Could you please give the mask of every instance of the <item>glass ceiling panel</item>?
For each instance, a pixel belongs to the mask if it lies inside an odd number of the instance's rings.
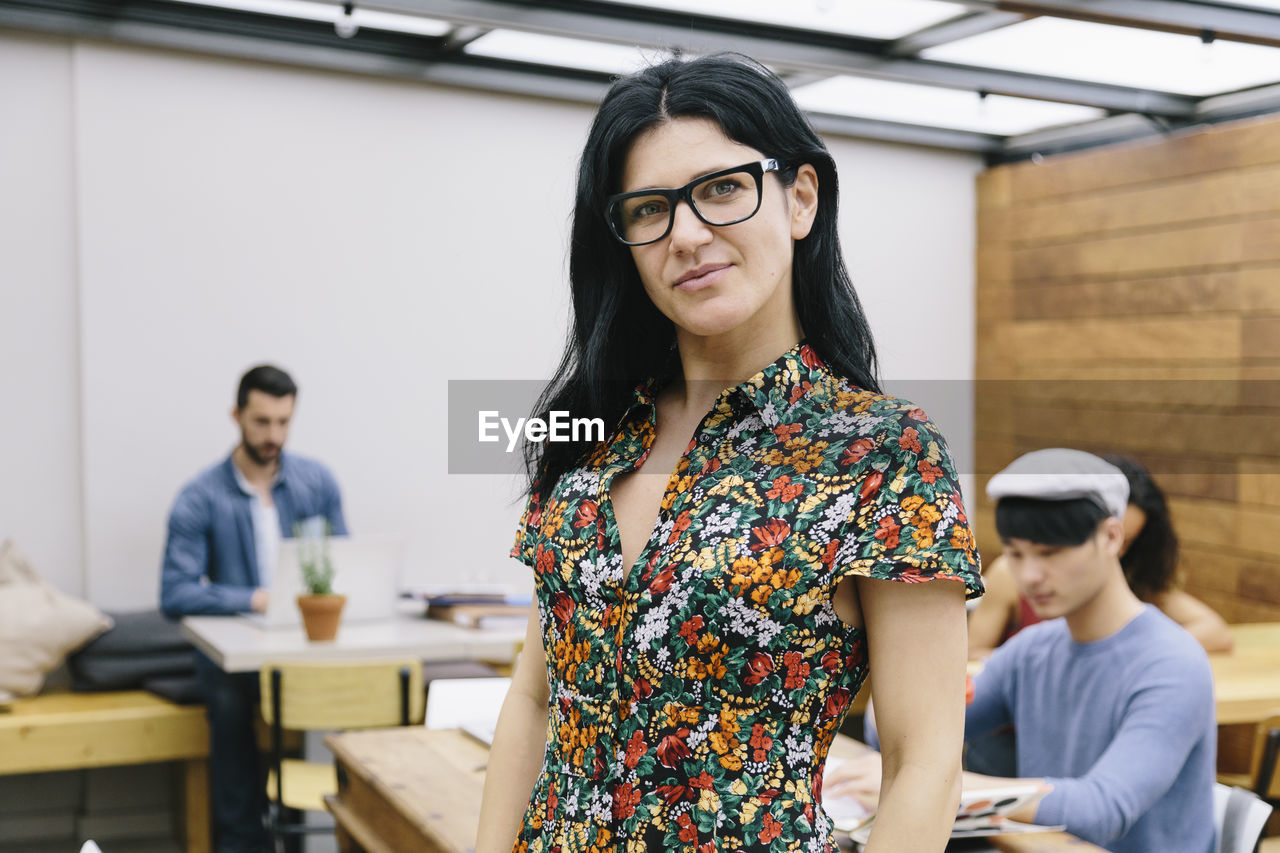
[[[1003,135],[1016,135],[1053,126],[1079,123],[1103,117],[1107,113],[1097,108],[994,95],[981,98],[974,92],[848,76],[836,76],[797,88],[792,93],[802,108],[816,112]]]
[[[281,16],[332,22],[343,16],[343,10],[341,4],[313,2],[309,0],[180,0],[189,3]],[[442,36],[453,27],[449,22],[415,16],[375,11],[361,8],[358,4],[354,8],[352,18],[356,26],[431,36]]]
[[[1280,49],[1220,40],[1205,45],[1198,37],[1092,23],[1042,17],[924,50],[923,58],[1071,78],[1198,96],[1205,96],[1280,81]]]
[[[465,45],[464,52],[475,55],[555,66],[561,66],[613,74],[627,74],[666,58],[668,54],[659,50],[509,30],[495,30]]]
[[[1214,2],[1213,5],[1226,6],[1242,6],[1280,10],[1280,0],[1230,0],[1227,2]]]
[[[897,38],[966,12],[962,5],[937,0],[813,0],[658,0],[608,0],[619,4],[663,9],[812,30],[887,39]]]

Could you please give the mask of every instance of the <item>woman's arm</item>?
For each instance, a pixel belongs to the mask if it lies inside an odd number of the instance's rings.
[[[532,607],[524,647],[514,669],[512,683],[503,705],[496,727],[487,768],[475,852],[480,853],[511,853],[542,764],[546,746],[548,687],[546,664],[536,600]]]
[[[968,655],[971,660],[985,659],[1000,642],[1007,628],[1018,615],[1018,588],[1003,558],[999,556],[987,569],[983,576],[986,592],[969,614],[968,629]]]
[[[1207,652],[1229,652],[1233,647],[1233,637],[1225,620],[1215,611],[1203,602],[1184,591],[1175,589],[1157,596],[1153,603],[1170,618],[1176,622],[1200,642]]]
[[[855,582],[867,638],[882,757],[882,782],[876,821],[865,853],[940,853],[947,843],[958,805],[961,786],[961,762],[965,701],[966,634],[963,583],[941,580],[917,584],[859,578]]]

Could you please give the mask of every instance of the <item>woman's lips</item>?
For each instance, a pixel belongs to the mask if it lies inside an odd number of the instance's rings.
[[[726,264],[724,265],[710,266],[692,271],[696,274],[683,277],[673,286],[686,292],[695,292],[711,286],[719,280],[731,266]]]

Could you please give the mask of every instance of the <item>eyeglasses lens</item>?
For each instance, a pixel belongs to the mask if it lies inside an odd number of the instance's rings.
[[[761,195],[756,177],[751,172],[743,171],[711,178],[690,188],[689,198],[701,219],[712,225],[728,225],[750,218],[758,209]],[[674,215],[670,200],[665,195],[655,194],[629,197],[614,203],[610,212],[619,235],[628,243],[643,243],[655,241],[665,235]]]

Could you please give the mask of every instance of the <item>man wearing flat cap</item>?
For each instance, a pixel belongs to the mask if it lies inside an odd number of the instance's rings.
[[[1014,814],[1015,819],[1045,825],[1064,825],[1070,833],[1116,853],[1215,853],[1216,837],[1213,808],[1216,754],[1216,723],[1211,670],[1201,644],[1157,608],[1141,602],[1128,587],[1119,559],[1124,533],[1121,520],[1128,498],[1127,479],[1119,469],[1091,454],[1066,448],[1027,453],[988,481],[987,493],[996,503],[996,524],[1006,561],[1021,592],[1043,621],[1024,629],[994,651],[974,683],[974,697],[965,714],[965,740],[970,743],[1012,723],[1016,731],[1017,779],[997,779],[966,772],[963,786],[973,789],[1031,782],[1052,786],[1046,797]],[[847,794],[872,803],[879,788],[879,763],[871,759],[828,775],[823,788],[826,796]]]
[[[990,479],[986,492],[996,502],[996,523],[1006,560],[1020,590],[1043,622],[1025,629],[996,650],[975,680],[974,700],[966,713],[966,741],[1012,722],[1017,732],[1018,776],[1044,779],[1053,789],[1026,818],[1040,824],[1065,825],[1069,832],[1116,853],[1212,853],[1216,845],[1213,807],[1216,755],[1216,724],[1211,671],[1204,651],[1197,641],[1154,606],[1142,603],[1129,588],[1119,561],[1124,535],[1121,519],[1129,496],[1123,472],[1093,454],[1058,448],[1028,453]]]

